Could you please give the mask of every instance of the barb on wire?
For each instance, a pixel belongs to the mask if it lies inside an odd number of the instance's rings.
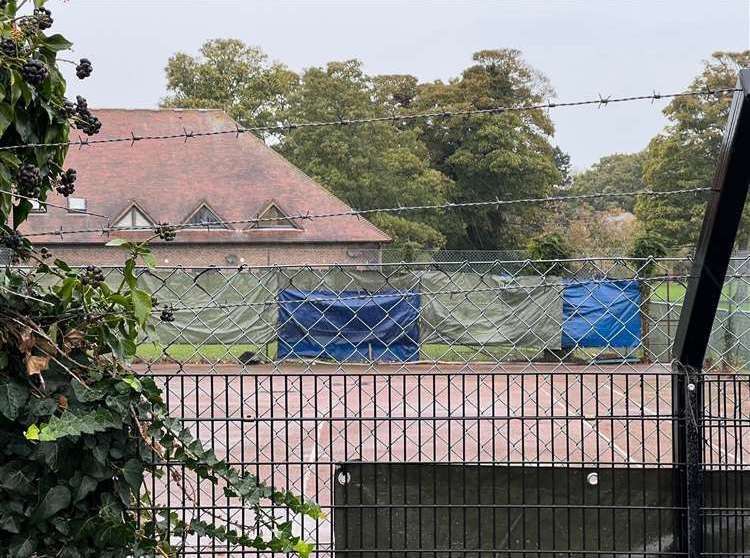
[[[363,118],[343,119],[328,121],[310,121],[260,126],[238,127],[222,130],[189,132],[185,129],[171,134],[164,134],[137,136],[132,130],[129,136],[120,137],[93,139],[81,137],[76,141],[45,143],[31,143],[23,145],[0,146],[0,151],[17,150],[28,148],[77,146],[81,149],[86,146],[127,142],[134,146],[135,142],[180,139],[186,143],[189,138],[207,137],[225,135],[234,135],[238,138],[240,134],[262,132],[284,132],[301,128],[316,128],[334,126],[343,126],[387,122],[400,122],[420,120],[440,119],[476,115],[498,114],[506,112],[522,112],[567,107],[578,107],[592,105],[599,107],[610,104],[647,100],[653,102],[659,99],[686,97],[702,97],[727,95],[742,90],[735,88],[727,88],[704,91],[687,91],[664,94],[652,94],[618,97],[603,97],[600,93],[597,98],[577,101],[561,102],[548,102],[530,105],[510,106],[502,106],[478,109],[467,109],[451,111],[439,110],[422,113],[393,115]]]
[[[6,194],[21,199],[23,199],[38,203],[40,207],[53,207],[61,209],[69,210],[69,207],[51,202],[47,201],[42,201],[37,198],[24,195],[4,189],[0,189],[0,194]],[[83,214],[110,220],[109,216],[85,210],[73,210],[77,214]],[[61,230],[59,234],[63,234]]]
[[[415,211],[436,210],[444,210],[478,207],[496,207],[520,204],[536,204],[577,201],[615,197],[640,196],[665,196],[705,192],[710,191],[711,187],[698,187],[694,188],[661,191],[643,190],[628,192],[611,192],[573,195],[565,196],[551,196],[536,198],[521,198],[504,200],[496,198],[492,200],[472,202],[452,202],[440,204],[430,204],[410,206],[404,206],[312,214],[308,211],[285,217],[290,220],[307,220],[354,216],[358,217],[367,215],[383,213],[399,213]],[[62,234],[71,234],[154,231],[154,226],[136,226],[118,227],[87,228],[61,231],[43,231],[26,234],[27,237],[35,237]],[[262,222],[279,220],[274,217],[255,217],[250,219],[230,220],[216,220],[209,224],[215,227],[226,227],[230,225],[255,224]],[[175,230],[195,230],[207,228],[208,223],[202,225],[189,222],[177,223],[169,226]]]

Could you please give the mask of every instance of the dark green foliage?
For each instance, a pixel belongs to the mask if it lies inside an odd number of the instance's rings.
[[[646,231],[640,234],[634,239],[631,253],[631,257],[642,259],[644,260],[638,273],[645,276],[651,275],[655,267],[655,263],[651,260],[665,257],[667,254],[667,240],[662,236],[652,232],[650,233]]]
[[[664,131],[653,139],[645,150],[644,181],[649,188],[660,191],[711,186],[732,97],[707,95],[675,98],[663,111],[670,121]],[[696,242],[705,207],[706,195],[698,193],[655,197],[643,197],[636,203],[636,215],[647,231],[663,235],[669,249],[692,245]],[[750,65],[750,51],[738,52],[717,52],[705,63],[703,71],[693,80],[689,89],[702,91],[736,87],[737,69]],[[739,235],[739,243],[744,246],[750,236],[749,218],[745,214]]]
[[[571,258],[571,250],[563,236],[558,233],[544,233],[531,239],[527,245],[529,256],[532,260],[540,260],[534,264],[539,266],[546,272],[552,274],[556,273],[563,274],[566,266],[553,260],[562,260]]]
[[[116,289],[108,286],[99,267],[74,270],[42,249],[38,251],[16,230],[32,208],[30,201],[2,193],[0,205],[0,240],[16,260],[28,264],[27,271],[6,267],[0,274],[0,558],[52,557],[69,558],[175,556],[180,552],[181,536],[198,533],[221,541],[262,550],[294,551],[305,557],[312,548],[293,534],[289,522],[280,522],[266,508],[269,503],[316,519],[321,516],[319,508],[288,493],[271,490],[254,477],[235,470],[204,446],[178,421],[170,417],[154,379],[134,376],[122,364],[136,352],[136,340],[151,327],[154,298],[139,285],[135,264],[152,266],[156,263],[145,242],[137,245],[119,239],[109,243],[127,250],[122,281]],[[75,104],[65,100],[65,83],[56,65],[56,53],[71,46],[59,35],[45,36],[41,31],[52,25],[52,15],[36,0],[34,13],[21,16],[12,0],[0,12],[0,146],[21,146],[39,142],[66,143],[71,122],[86,133],[96,133],[101,125],[80,96]],[[143,475],[163,476],[163,462],[184,466],[186,473],[219,485],[229,499],[254,510],[266,534],[238,532],[232,525],[215,525],[200,521],[185,522],[174,514],[153,508]],[[64,195],[71,192],[76,171],[62,169],[67,147],[28,147],[0,152],[0,189],[11,191],[15,188],[43,202],[55,188]],[[37,60],[44,64],[46,76],[23,68]],[[174,229],[163,226],[153,234],[175,234]],[[56,279],[52,286],[42,286],[40,276]]]

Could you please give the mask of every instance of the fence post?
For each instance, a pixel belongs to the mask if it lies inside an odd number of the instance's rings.
[[[750,69],[744,69],[739,72],[738,89],[733,98],[710,197],[708,202],[676,334],[673,355],[672,395],[674,480],[674,505],[686,511],[682,514],[676,513],[675,536],[676,550],[687,554],[688,558],[698,558],[703,550],[703,433],[702,429],[703,403],[702,369],[711,331],[750,183],[750,165],[747,160],[750,149]]]

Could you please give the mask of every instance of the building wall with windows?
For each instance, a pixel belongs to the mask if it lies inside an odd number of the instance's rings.
[[[113,237],[137,241],[150,237],[161,222],[180,225],[175,241],[153,243],[159,264],[198,267],[233,265],[370,263],[391,238],[367,220],[353,214],[351,208],[252,134],[214,134],[190,140],[99,144],[94,148],[70,149],[64,167],[77,169],[76,191],[67,198],[51,193],[50,201],[62,207],[39,207],[22,226],[23,233],[35,235],[33,241],[75,264],[117,265],[124,259],[121,251],[104,246]],[[136,135],[167,135],[184,130],[214,131],[236,130],[236,124],[220,110],[140,110],[106,109],[96,111],[103,123],[102,138]],[[313,218],[318,213],[326,218]]]
[[[159,266],[179,266],[189,268],[197,268],[235,266],[295,265],[374,264],[380,263],[380,247],[376,244],[334,244],[287,245],[271,244],[264,245],[188,244],[171,245],[164,243],[158,243],[151,246]],[[101,266],[119,266],[123,264],[126,254],[122,248],[69,244],[46,245],[54,257],[60,258],[74,266],[94,264]]]

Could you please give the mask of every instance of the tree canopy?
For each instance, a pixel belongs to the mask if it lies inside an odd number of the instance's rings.
[[[647,187],[658,191],[709,186],[713,177],[732,97],[707,95],[676,98],[663,110],[669,121],[664,131],[652,140],[645,151],[644,172],[643,179]],[[643,198],[636,203],[636,213],[646,232],[660,235],[668,241],[670,248],[692,244],[696,241],[705,207],[705,195],[697,194]],[[738,68],[750,66],[750,51],[738,52],[715,52],[705,64],[703,70],[690,85],[690,90],[701,91],[735,87]],[[739,242],[746,243],[748,235],[748,219],[744,220]]]
[[[548,115],[543,110],[436,120],[425,123],[408,121],[321,128],[298,128],[266,138],[272,146],[350,205],[359,209],[471,201],[545,195],[564,180],[559,169],[569,172],[566,156],[550,144],[554,128]],[[200,59],[180,52],[169,60],[167,71],[169,94],[163,105],[188,108],[220,107],[244,125],[391,116],[438,108],[453,110],[539,103],[554,94],[547,78],[524,61],[519,51],[508,49],[475,52],[472,64],[457,77],[445,82],[422,83],[411,75],[367,75],[359,60],[336,61],[295,74],[281,64],[271,63],[261,50],[234,40],[214,40],[203,45]],[[523,247],[530,234],[542,231],[543,214],[534,208],[476,208],[459,211],[393,214],[373,219],[398,242],[416,243],[423,247],[490,249]]]
[[[643,166],[646,155],[642,152],[627,154],[613,154],[602,157],[599,161],[583,172],[576,175],[573,179],[573,194],[588,194],[622,192],[631,192],[645,189],[643,178]],[[624,197],[618,198],[612,198],[590,199],[587,203],[597,210],[603,210],[621,208],[632,213],[635,208],[635,197]]]

